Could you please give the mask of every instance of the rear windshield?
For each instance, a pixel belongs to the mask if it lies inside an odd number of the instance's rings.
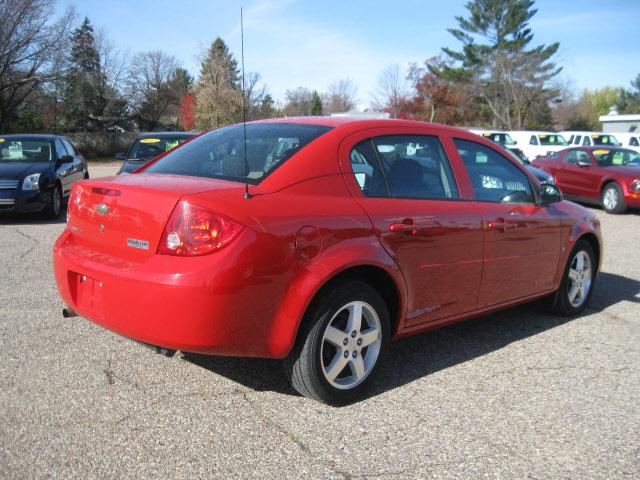
[[[0,138],[0,161],[5,162],[49,162],[52,158],[51,143],[47,140],[30,140],[26,139],[16,140],[12,140],[8,138]]]
[[[539,134],[538,137],[541,145],[548,146],[567,146],[568,144],[562,135],[556,134]]]
[[[146,168],[144,172],[170,174],[244,181],[246,170],[245,166],[243,125],[234,125],[206,133],[172,152]],[[246,124],[246,142],[248,171],[247,182],[255,184],[308,144],[331,129],[331,127],[313,125],[285,124]]]
[[[596,158],[599,166],[606,167],[613,166],[636,165],[640,164],[640,154],[636,151],[625,149],[597,149],[592,152]]]
[[[137,138],[129,150],[126,157],[128,159],[151,159],[187,140],[190,136],[181,135],[181,136],[172,137],[164,136],[162,138],[158,137]]]

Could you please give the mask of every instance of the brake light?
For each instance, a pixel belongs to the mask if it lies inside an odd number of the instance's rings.
[[[182,256],[195,256],[204,255],[216,252],[231,242],[242,230],[243,226],[224,216],[216,213],[206,208],[181,200],[175,207],[166,225],[157,250],[158,254]]]

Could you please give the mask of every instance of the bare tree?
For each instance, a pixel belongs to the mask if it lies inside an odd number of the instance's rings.
[[[348,112],[354,110],[357,104],[357,88],[351,79],[348,78],[335,81],[329,86],[329,91],[323,97],[323,113],[328,114],[339,112]]]
[[[139,121],[143,128],[152,129],[160,125],[163,116],[167,114],[175,100],[170,93],[170,83],[178,65],[176,58],[161,51],[151,51],[137,54],[133,57],[129,70],[129,77],[127,83],[127,96],[134,115]]]
[[[64,49],[74,16],[73,10],[69,9],[56,22],[51,22],[56,1],[52,0],[0,0],[0,129],[6,129],[13,115],[26,98],[45,82],[53,80],[60,70],[53,68],[57,54]]]
[[[285,116],[307,116],[311,114],[312,91],[305,87],[298,87],[295,89],[286,91],[285,96],[286,100],[283,112]]]
[[[407,92],[407,87],[405,79],[402,74],[398,64],[394,63],[389,65],[380,76],[378,79],[378,86],[377,91],[374,97],[377,108],[381,108],[389,113],[392,118],[398,118],[401,112],[402,103],[406,100]]]

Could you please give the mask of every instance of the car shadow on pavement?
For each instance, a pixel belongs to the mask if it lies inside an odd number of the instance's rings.
[[[66,205],[64,205],[58,218],[54,220],[45,218],[43,213],[10,214],[0,215],[0,225],[45,225],[62,224],[66,223]]]
[[[392,342],[375,384],[364,398],[370,398],[436,372],[479,357],[500,349],[512,343],[554,328],[605,309],[622,301],[640,303],[640,281],[609,273],[600,273],[590,307],[580,317],[561,317],[539,310],[533,305],[526,305],[488,315]],[[184,353],[183,359],[257,391],[272,391],[286,394],[297,395],[285,377],[281,361],[258,359],[217,357]]]

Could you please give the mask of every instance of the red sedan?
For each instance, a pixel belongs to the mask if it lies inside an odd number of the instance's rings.
[[[557,314],[576,315],[584,309],[591,296],[602,253],[599,220],[586,209],[563,200],[556,186],[541,184],[497,145],[460,129],[418,122],[313,117],[256,122],[236,125],[202,134],[158,158],[133,175],[92,180],[73,186],[67,227],[53,248],[56,283],[69,315],[78,314],[117,333],[158,348],[221,355],[283,358],[290,380],[298,393],[336,405],[352,400],[371,384],[391,340],[544,297]]]
[[[624,212],[628,206],[640,208],[640,154],[633,150],[614,147],[581,147],[566,149],[548,156],[536,159],[532,162],[535,166],[544,170],[554,176],[555,182],[561,189],[566,197],[585,203],[600,204],[607,212],[616,214]]]

